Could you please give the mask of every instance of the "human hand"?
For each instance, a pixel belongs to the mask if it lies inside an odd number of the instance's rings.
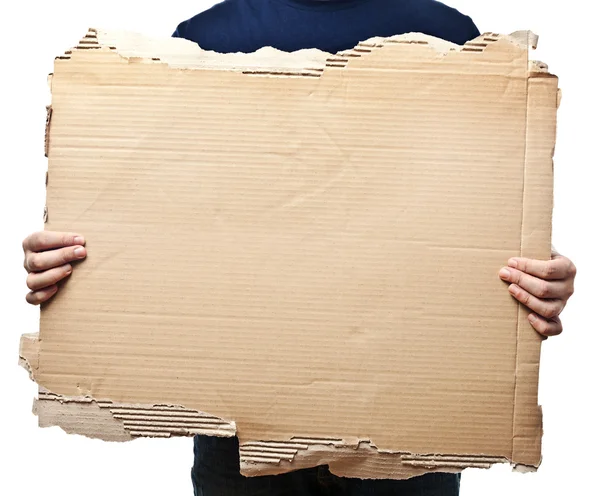
[[[511,258],[508,262],[508,266],[503,268],[499,274],[500,278],[510,284],[508,290],[512,296],[532,310],[528,318],[534,329],[543,336],[555,336],[562,333],[563,327],[559,316],[565,308],[567,302],[574,292],[574,282],[576,274],[576,268],[571,260],[553,251],[551,261],[546,261],[523,258]]]
[[[71,274],[72,270],[71,262],[84,259],[87,254],[84,246],[85,241],[82,236],[72,233],[43,231],[31,234],[23,241],[24,261],[24,267],[28,273],[27,280],[27,285],[31,291],[27,294],[26,299],[28,303],[35,305],[41,304],[55,295],[58,289],[57,283]]]

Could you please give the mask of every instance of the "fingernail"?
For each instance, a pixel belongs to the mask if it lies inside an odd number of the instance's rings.
[[[76,236],[74,239],[74,244],[79,245],[83,245],[85,242],[84,238],[80,236]]]
[[[504,269],[500,270],[499,274],[502,279],[506,279],[510,278],[510,271],[506,268],[502,268]]]
[[[534,314],[530,314],[528,317],[528,320],[532,323],[534,323],[537,319],[537,318]]]
[[[77,247],[76,249],[75,247],[74,253],[76,257],[83,258],[85,255],[85,249],[81,247]]]
[[[513,284],[514,285],[509,286],[509,288],[508,288],[510,293],[512,294],[516,294],[517,290],[517,286]]]
[[[513,258],[508,261],[508,263],[509,267],[516,268],[518,267],[518,264],[517,259]]]
[[[72,267],[70,266],[68,267],[67,267],[65,272],[66,272],[67,275],[70,275],[72,272]]]

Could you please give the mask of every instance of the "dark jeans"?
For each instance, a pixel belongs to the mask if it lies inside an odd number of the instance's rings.
[[[379,480],[366,480],[343,478],[331,474],[326,467],[311,468],[275,476],[245,477],[239,474],[238,438],[216,438],[195,436],[194,441],[194,450],[195,458],[192,476],[195,496],[382,496],[386,495],[403,496],[459,496],[460,476],[451,474],[431,474],[403,481]]]

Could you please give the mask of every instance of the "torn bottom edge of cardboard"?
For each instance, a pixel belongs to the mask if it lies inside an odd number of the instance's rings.
[[[390,452],[380,450],[367,439],[347,439],[294,437],[287,441],[250,441],[240,445],[240,467],[242,475],[249,476],[274,475],[321,465],[328,465],[331,472],[341,477],[348,476],[350,466],[354,477],[364,471],[363,479],[379,475],[395,479],[406,479],[432,472],[457,473],[467,468],[489,468],[495,464],[509,463],[506,458],[485,456],[422,454],[403,452]],[[69,434],[78,434],[107,441],[125,442],[142,437],[167,438],[177,436],[202,436],[233,437],[237,434],[235,423],[179,406],[125,404],[98,400],[88,397],[64,397],[40,388],[38,398],[34,400],[34,412],[38,417],[40,427],[59,427]],[[514,470],[520,472],[533,472],[537,467],[514,465]]]
[[[332,474],[342,477],[369,479],[390,479],[403,480],[434,472],[447,473],[458,473],[467,468],[478,468],[487,469],[496,464],[505,464],[511,462],[507,458],[481,455],[449,454],[418,454],[407,452],[393,452],[379,449],[368,439],[356,439],[317,438],[296,436],[286,441],[257,440],[241,443],[239,449],[241,475],[250,477],[281,474],[312,467],[327,465]],[[40,386],[33,407],[33,413],[37,415],[40,427],[59,427],[69,434],[76,434],[105,441],[122,442],[143,438],[167,438],[179,436],[188,437],[196,436],[233,437],[237,434],[236,422],[230,421],[178,405],[158,404],[146,405],[121,403],[84,396],[71,397],[56,394]],[[37,333],[22,336],[19,363],[33,379],[32,367],[37,368],[33,361],[38,354],[27,353],[37,344]],[[538,467],[513,463],[513,470],[522,473],[535,472]]]

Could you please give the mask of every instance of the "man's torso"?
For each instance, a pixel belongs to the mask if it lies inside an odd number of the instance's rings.
[[[222,53],[237,52],[253,52],[264,46],[270,46],[285,51],[315,48],[331,53],[355,47],[360,41],[377,36],[383,37],[412,32],[421,32],[462,45],[480,34],[470,18],[443,4],[433,0],[227,0],[180,24],[173,35],[195,41],[204,49]]]

